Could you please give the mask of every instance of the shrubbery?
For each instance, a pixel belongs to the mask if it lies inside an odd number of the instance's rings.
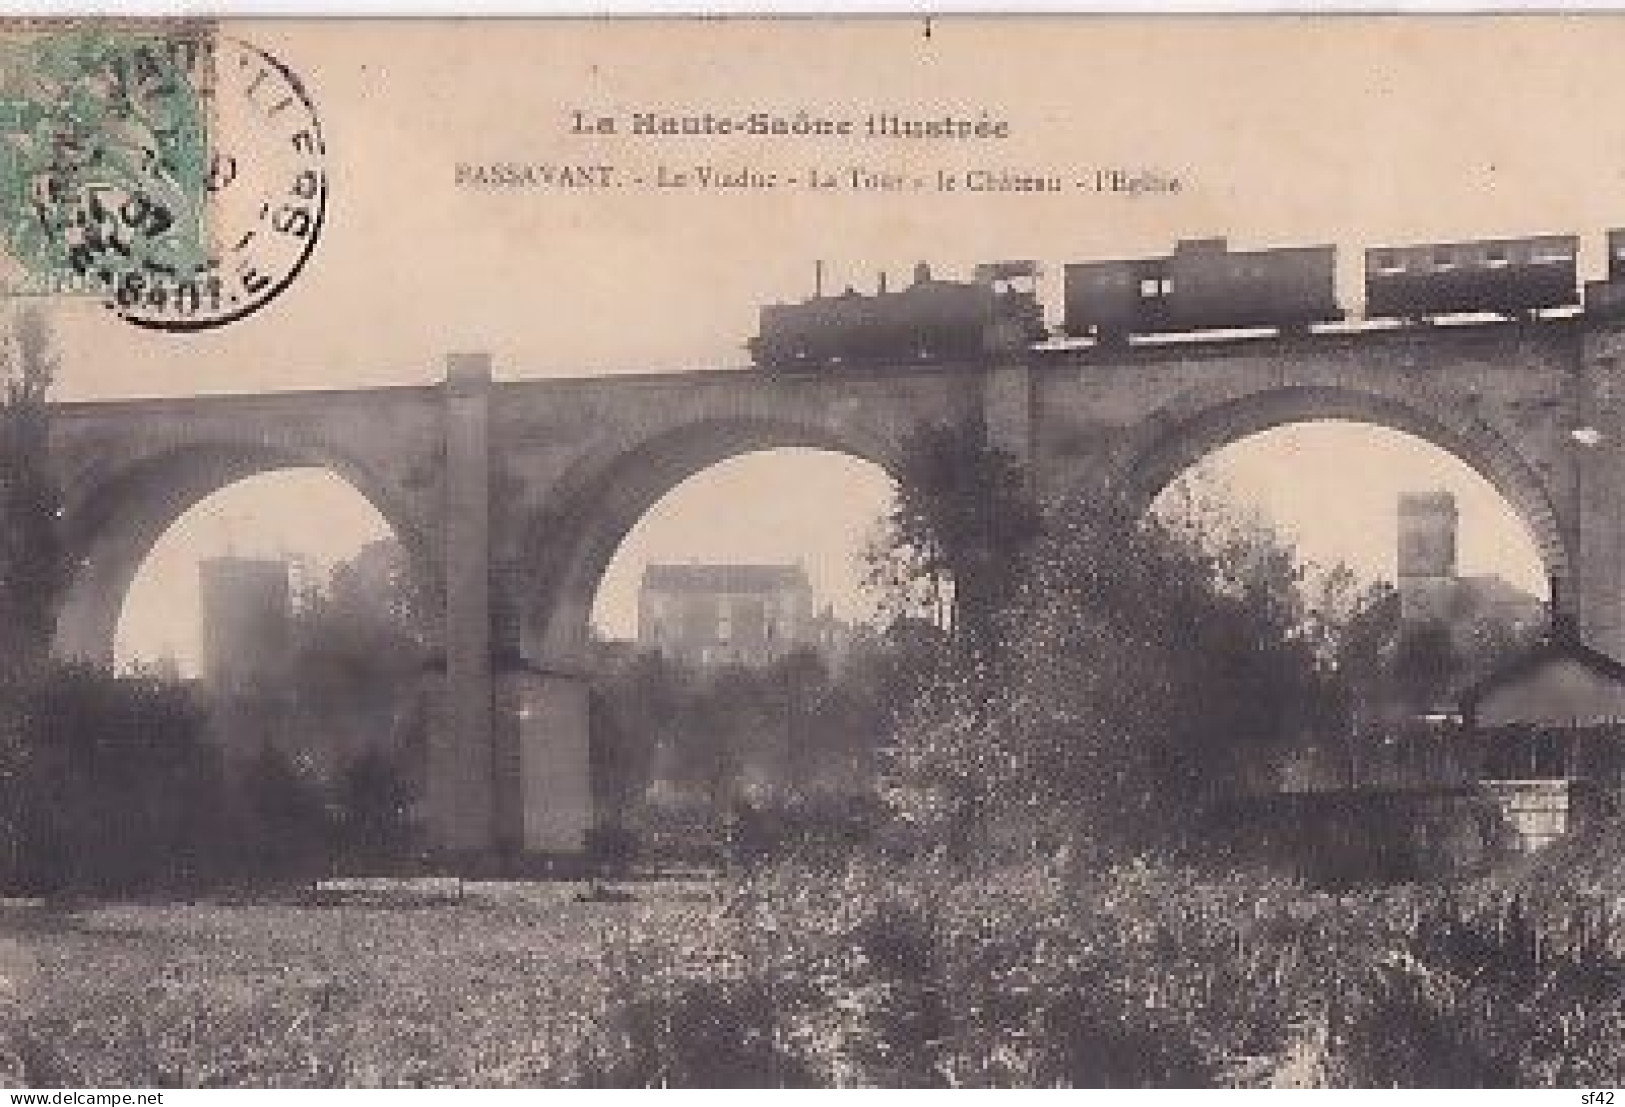
[[[14,888],[49,891],[82,888],[125,890],[190,883],[215,872],[220,828],[227,818],[223,766],[215,750],[202,741],[203,714],[184,687],[144,678],[116,679],[90,666],[52,666],[36,679],[7,689],[3,704],[14,738],[4,796],[6,820],[11,836],[8,881]]]
[[[1480,883],[1455,891],[1415,886],[1331,896],[1267,875],[1219,875],[1137,859],[1086,872],[1060,862],[980,870],[856,862],[836,872],[786,865],[759,872],[739,887],[707,948],[693,932],[625,953],[619,1014],[602,1028],[584,1060],[590,1082],[621,1085],[1016,1086],[1609,1086],[1625,1078],[1625,953],[1617,933],[1576,922],[1577,903],[1543,919],[1503,884]]]
[[[323,875],[339,864],[381,864],[409,852],[415,843],[405,791],[390,759],[374,752],[353,762],[337,790],[324,786],[287,757],[268,748],[242,766],[228,766],[219,748],[205,737],[206,715],[192,688],[148,676],[117,677],[91,665],[49,665],[26,681],[13,681],[0,696],[6,737],[4,773],[0,780],[0,825],[6,831],[3,886],[12,892],[144,892]]]

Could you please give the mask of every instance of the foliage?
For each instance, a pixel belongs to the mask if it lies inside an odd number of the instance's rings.
[[[193,687],[148,675],[116,676],[95,666],[57,663],[39,671],[28,685],[5,690],[6,715],[19,721],[20,769],[0,781],[0,811],[13,831],[0,864],[0,887],[13,893],[141,894],[324,875],[336,862],[375,867],[415,855],[418,842],[406,788],[393,758],[375,749],[348,763],[335,786],[321,781],[307,763],[293,761],[269,745],[235,770],[207,735],[206,712]]]
[[[893,504],[866,552],[870,580],[889,600],[893,617],[923,613],[974,653],[995,646],[994,620],[1022,576],[1024,561],[1041,528],[1026,472],[1014,456],[988,443],[985,428],[976,422],[929,424],[909,437],[892,472],[897,484]]]
[[[29,745],[23,710],[49,654],[57,606],[67,580],[67,566],[58,529],[60,498],[49,456],[49,392],[58,367],[45,317],[32,308],[17,313],[10,338],[0,343],[0,522],[0,786],[15,795],[31,770],[28,764]],[[0,838],[11,862],[21,864],[25,844],[18,803],[11,801],[0,815]]]
[[[18,833],[6,881],[13,889],[40,891],[85,890],[125,891],[198,882],[210,878],[221,864],[226,816],[222,767],[215,751],[203,741],[203,715],[190,693],[181,686],[143,677],[119,678],[87,665],[53,665],[26,688],[10,693],[27,753],[21,772],[6,783],[4,802]]]
[[[432,907],[314,907],[236,893],[227,902],[47,905],[36,909],[0,904],[15,973],[0,1006],[0,1078],[22,1087],[547,1087],[578,1082],[576,1051],[608,1001],[607,947],[653,932],[702,932],[714,907],[693,887],[664,884],[631,904],[577,904],[567,884],[490,884],[471,888],[464,902]]]
[[[1001,621],[1006,644],[991,672],[949,673],[931,689],[896,733],[898,801],[915,824],[932,823],[959,848],[985,848],[989,821],[1029,847],[1048,848],[1059,842],[1141,846],[1177,837],[1233,777],[1239,756],[1345,727],[1351,694],[1339,666],[1348,636],[1330,612],[1310,606],[1303,584],[1304,571],[1291,550],[1265,528],[1192,515],[1143,517],[1102,491],[1053,508],[1031,559],[1032,573]],[[982,839],[964,838],[980,826]]]
[[[273,904],[104,906],[81,910],[5,908],[9,939],[35,971],[0,1012],[0,1062],[25,1086],[1059,1086],[1618,1086],[1625,1074],[1625,929],[1591,872],[1567,854],[1519,875],[1443,889],[1412,887],[1329,896],[1267,875],[1209,873],[1140,857],[1095,869],[1057,861],[972,868],[860,858],[835,866],[780,865],[750,871],[718,901],[712,889],[644,883],[629,904],[574,903],[568,886],[486,885],[456,907],[335,911]]]
[[[10,341],[0,346],[0,378],[4,378],[4,395],[0,399],[0,661],[8,670],[0,675],[12,680],[43,662],[49,650],[59,598],[66,583],[67,570],[57,525],[60,497],[50,462],[48,393],[59,368],[46,318],[31,308],[18,313]]]
[[[758,1083],[888,1087],[1611,1086],[1625,1074],[1625,938],[1593,904],[1577,926],[1571,905],[1543,918],[1507,888],[1483,881],[1454,892],[1420,887],[1332,896],[1276,878],[1237,873],[1219,876],[1142,858],[1094,870],[1051,861],[971,869],[923,861],[905,867],[862,859],[835,871],[782,866],[756,872],[737,889],[722,920],[708,931],[641,945],[620,983],[618,1014],[597,1030],[589,1082],[715,1086],[728,1080],[733,1055],[712,1049],[706,1027],[750,1026],[753,1050],[743,1071]]]
[[[413,816],[414,791],[404,777],[398,757],[377,746],[366,750],[344,767],[336,791],[338,853],[343,861],[365,870],[414,856],[422,850],[421,830]]]
[[[1412,712],[1423,712],[1435,709],[1439,698],[1447,693],[1461,673],[1462,661],[1455,647],[1449,627],[1441,621],[1430,620],[1404,628],[1399,635],[1393,665],[1394,678],[1403,704]]]
[[[415,701],[429,646],[428,631],[411,576],[399,547],[390,542],[367,547],[359,557],[336,568],[330,589],[310,588],[301,593],[291,617],[292,648],[287,687],[273,690],[285,694],[293,709],[283,721],[283,745],[313,754],[323,776],[332,782],[345,762],[367,757],[370,751],[384,746],[396,750],[403,767],[419,752],[422,736],[409,731],[423,721],[412,717],[407,707]]]
[[[902,679],[883,647],[860,640],[847,664],[836,670],[812,650],[796,650],[766,666],[704,669],[681,665],[652,652],[601,675],[592,703],[593,759],[601,833],[608,842],[618,831],[637,830],[666,844],[655,849],[689,852],[698,845],[716,846],[744,820],[776,825],[775,838],[842,808],[846,799],[870,791],[876,752],[875,736],[883,732],[891,696],[900,696]]]

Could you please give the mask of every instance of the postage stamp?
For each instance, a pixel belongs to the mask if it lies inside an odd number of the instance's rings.
[[[324,146],[316,109],[296,73],[268,52],[199,24],[134,29],[91,23],[0,43],[0,237],[14,272],[8,291],[14,295],[95,297],[134,325],[172,331],[197,331],[239,320],[267,304],[291,284],[311,256],[320,235],[328,193]]]

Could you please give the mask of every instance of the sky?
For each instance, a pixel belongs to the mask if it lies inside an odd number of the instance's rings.
[[[923,258],[940,274],[964,274],[980,259],[1030,256],[1046,264],[1053,304],[1065,261],[1164,253],[1179,238],[1227,235],[1235,245],[1338,244],[1344,305],[1357,309],[1359,252],[1366,246],[1552,232],[1580,234],[1585,275],[1599,275],[1604,229],[1625,223],[1625,118],[1617,60],[1625,54],[1625,18],[1143,17],[759,21],[245,22],[226,29],[272,52],[302,79],[322,122],[331,197],[320,241],[298,279],[258,313],[191,335],[137,330],[88,301],[57,304],[64,398],[85,398],[417,383],[438,379],[448,352],[487,350],[506,379],[742,365],[760,304],[807,295],[818,259],[832,283],[870,287],[881,269],[899,278]],[[1233,485],[1299,534],[1336,534],[1345,560],[1377,566],[1392,558],[1391,510],[1354,511],[1355,503],[1391,504],[1400,487],[1481,487],[1386,438],[1357,466],[1344,445],[1319,455],[1307,440],[1277,432],[1238,452]],[[1180,179],[1178,192],[1149,195],[775,190],[745,193],[647,187],[571,190],[470,186],[458,166],[614,164],[627,180],[699,165],[805,175],[815,166],[839,176],[854,168],[928,177],[980,169],[1081,178],[1109,168]],[[131,599],[126,638],[186,640],[187,608],[174,598],[185,571],[152,566],[201,553],[227,529],[233,543],[291,548],[306,519],[323,518],[310,558],[332,561],[381,526],[345,489],[275,493],[280,478],[263,478],[250,502],[222,496],[171,533],[149,567],[169,600]],[[656,137],[626,133],[634,113],[797,113],[837,118],[880,112],[1004,122],[1008,138],[951,143],[860,138]],[[714,556],[707,543],[734,517],[727,477],[680,490],[688,514],[650,517],[633,546],[659,558]],[[818,562],[872,505],[874,486],[847,469],[795,519],[806,558]],[[1475,509],[1463,506],[1468,545],[1483,548],[1482,570],[1533,579],[1516,524],[1473,538]],[[617,134],[573,134],[574,111],[621,120]],[[779,489],[802,477],[788,469],[740,479]],[[607,612],[624,623],[625,589],[612,574]],[[738,555],[794,561],[797,552],[745,546]],[[782,516],[761,533],[799,534]]]

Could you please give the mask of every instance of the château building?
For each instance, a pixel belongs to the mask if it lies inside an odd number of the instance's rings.
[[[637,638],[639,652],[657,652],[674,661],[701,666],[765,665],[801,647],[820,649],[837,638],[828,615],[815,614],[813,590],[803,567],[792,564],[652,564],[646,568],[640,587]]]

